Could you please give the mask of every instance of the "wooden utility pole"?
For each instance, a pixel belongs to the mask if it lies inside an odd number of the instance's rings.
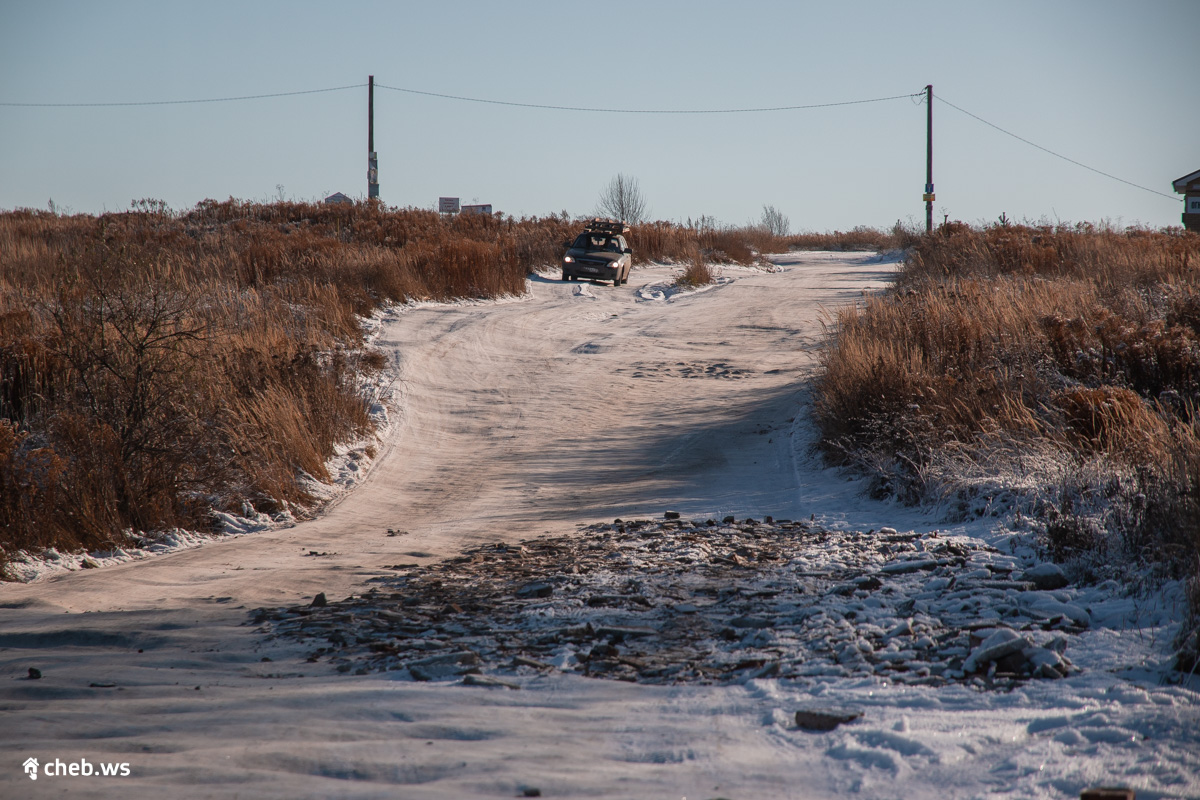
[[[933,96],[932,85],[927,85],[926,89],[927,117],[927,172],[925,190],[923,197],[926,204],[926,234],[931,233],[933,225],[933,203],[935,198],[932,171],[933,149],[932,126],[932,100]]]
[[[374,147],[373,134],[373,109],[374,79],[372,74],[369,78],[368,113],[368,199],[374,199],[379,197],[378,169],[377,154]]]

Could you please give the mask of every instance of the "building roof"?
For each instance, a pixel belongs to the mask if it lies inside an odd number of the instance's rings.
[[[325,198],[324,203],[353,203],[352,199],[340,192],[337,192]]]
[[[1175,192],[1182,194],[1186,193],[1189,184],[1200,183],[1200,169],[1194,172],[1177,179],[1173,181],[1173,185]]]

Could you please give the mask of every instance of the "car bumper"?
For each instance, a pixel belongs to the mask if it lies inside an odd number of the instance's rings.
[[[580,277],[607,280],[614,280],[622,274],[621,266],[591,264],[577,261],[572,263],[562,265],[564,275],[572,275]]]

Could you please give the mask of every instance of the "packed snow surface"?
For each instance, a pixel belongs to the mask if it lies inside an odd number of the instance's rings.
[[[525,296],[495,303],[423,304],[390,310],[369,323],[394,367],[374,390],[384,432],[371,459],[360,444],[341,452],[326,505],[317,519],[229,517],[229,535],[207,542],[182,533],[134,553],[65,556],[26,565],[30,583],[0,586],[1,797],[516,797],[711,798],[1073,797],[1093,785],[1128,785],[1144,798],[1200,797],[1200,714],[1195,679],[1180,680],[1168,667],[1184,601],[1175,584],[1129,591],[1127,581],[1087,581],[1044,561],[1034,538],[1000,509],[967,523],[863,496],[862,482],[824,467],[811,451],[808,382],[828,314],[887,284],[895,261],[864,254],[806,253],[773,257],[774,270],[723,267],[720,285],[679,292],[666,265],[635,269],[628,287],[570,283],[534,275]],[[68,774],[81,762],[128,766],[128,775]]]

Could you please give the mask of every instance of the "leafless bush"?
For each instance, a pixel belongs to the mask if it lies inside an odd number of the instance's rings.
[[[599,216],[612,218],[636,226],[646,220],[647,214],[645,197],[636,178],[617,174],[602,192],[598,200],[597,211]]]
[[[790,232],[790,221],[788,217],[772,205],[764,205],[763,212],[761,218],[760,223],[772,236],[780,238],[788,236]]]
[[[684,272],[676,280],[676,285],[687,288],[696,288],[713,283],[716,278],[712,270],[706,262],[703,251],[697,246],[688,258]]]

